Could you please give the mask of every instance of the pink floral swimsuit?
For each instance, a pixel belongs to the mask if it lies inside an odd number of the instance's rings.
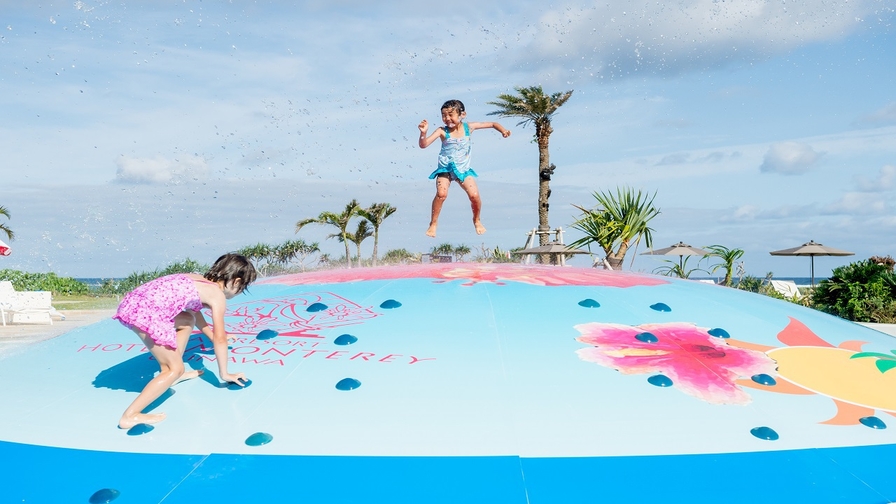
[[[184,274],[175,274],[158,278],[141,285],[126,295],[121,302],[114,318],[130,328],[136,328],[146,333],[155,343],[176,349],[177,345],[174,318],[183,311],[201,311],[203,307],[193,280]]]

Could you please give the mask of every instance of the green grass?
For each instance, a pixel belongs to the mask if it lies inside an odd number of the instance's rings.
[[[55,308],[60,311],[71,310],[87,310],[116,309],[120,301],[120,296],[106,295],[101,296],[100,295],[59,295],[53,296],[52,303]]]

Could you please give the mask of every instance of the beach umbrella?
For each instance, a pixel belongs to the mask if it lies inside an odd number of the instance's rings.
[[[5,256],[7,256],[11,254],[11,250],[9,246],[4,242],[0,239],[0,255]]]
[[[703,256],[709,255],[712,252],[692,246],[681,242],[672,246],[654,250],[650,250],[641,254],[642,255],[665,255],[680,256],[680,268],[683,268],[683,257],[696,255]]]
[[[769,252],[771,255],[782,256],[810,256],[810,265],[811,285],[814,286],[814,256],[849,256],[855,253],[838,249],[832,247],[828,247],[810,240],[811,241],[800,246],[776,251]]]

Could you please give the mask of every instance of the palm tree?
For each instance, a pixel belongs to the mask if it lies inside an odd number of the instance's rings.
[[[366,209],[362,208],[358,210],[357,214],[368,220],[373,227],[373,232],[374,242],[372,258],[374,267],[377,265],[378,247],[378,240],[379,228],[385,219],[394,213],[398,209],[387,203],[374,203]]]
[[[360,220],[357,229],[354,233],[346,233],[345,239],[355,244],[357,248],[357,254],[358,266],[362,267],[361,246],[362,241],[371,236],[373,236],[373,230],[370,229],[370,223],[366,220]]]
[[[245,257],[256,264],[260,274],[264,277],[268,273],[272,262],[273,252],[273,248],[269,245],[261,243],[256,243],[258,244],[244,247],[236,251],[236,253]],[[264,264],[260,263],[264,260]]]
[[[556,166],[550,163],[549,150],[549,138],[553,131],[551,124],[553,116],[562,105],[566,103],[572,94],[573,90],[546,95],[541,86],[515,87],[517,95],[509,94],[502,94],[498,96],[498,100],[487,103],[499,108],[487,115],[498,115],[504,117],[520,117],[524,119],[517,124],[524,126],[533,122],[535,126],[534,138],[538,146],[539,154],[539,190],[538,195],[539,245],[547,245],[549,238],[549,215],[550,179]]]
[[[317,218],[305,219],[297,222],[295,232],[297,233],[305,226],[309,224],[325,224],[334,226],[339,229],[339,233],[330,234],[327,238],[338,238],[345,246],[345,255],[348,268],[351,268],[351,261],[349,247],[347,237],[347,228],[352,217],[355,216],[359,208],[359,204],[356,199],[352,199],[346,206],[342,213],[338,214],[331,212],[321,212]]]
[[[403,248],[399,249],[394,249],[386,252],[383,257],[384,263],[401,263],[401,264],[413,262],[420,262],[421,260],[420,254],[415,254],[410,252]]]
[[[453,253],[456,262],[462,262],[465,256],[470,254],[472,252],[471,248],[462,244],[457,246],[453,247]]]
[[[599,208],[591,210],[575,205],[584,214],[571,226],[583,232],[585,236],[570,244],[570,248],[577,248],[586,245],[597,243],[604,251],[607,261],[613,269],[620,269],[629,248],[644,239],[646,247],[652,247],[652,230],[648,225],[649,221],[661,213],[653,204],[656,194],[650,196],[639,190],[636,195],[631,188],[617,188],[616,194],[596,192],[592,194],[599,203]]]
[[[305,259],[308,255],[320,252],[318,243],[316,242],[309,244],[301,240],[288,240],[274,248],[273,254],[277,262],[284,268],[288,268],[290,263],[300,257],[299,263],[303,272],[305,271]]]
[[[10,241],[14,239],[15,235],[13,231],[6,224],[0,223],[0,232],[4,232],[7,236]],[[8,219],[11,218],[9,210],[5,206],[0,206],[0,214]]]
[[[730,287],[732,283],[733,272],[736,261],[744,255],[745,251],[737,248],[730,249],[721,245],[712,245],[705,248],[711,252],[708,256],[712,257],[716,257],[722,260],[722,263],[713,266],[709,273],[713,273],[721,267],[725,267],[725,276],[722,284]]]
[[[694,272],[706,272],[704,269],[698,268],[688,269],[687,261],[693,256],[686,256],[679,262],[672,260],[664,260],[667,264],[664,266],[657,267],[653,272],[666,276],[688,279]]]

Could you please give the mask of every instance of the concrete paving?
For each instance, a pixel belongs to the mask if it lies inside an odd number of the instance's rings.
[[[13,324],[9,323],[5,326],[0,325],[0,358],[24,346],[56,337],[82,326],[93,324],[112,317],[116,311],[112,309],[104,309],[100,310],[64,310],[60,311],[65,317],[64,321],[54,316],[52,325],[48,324]]]

